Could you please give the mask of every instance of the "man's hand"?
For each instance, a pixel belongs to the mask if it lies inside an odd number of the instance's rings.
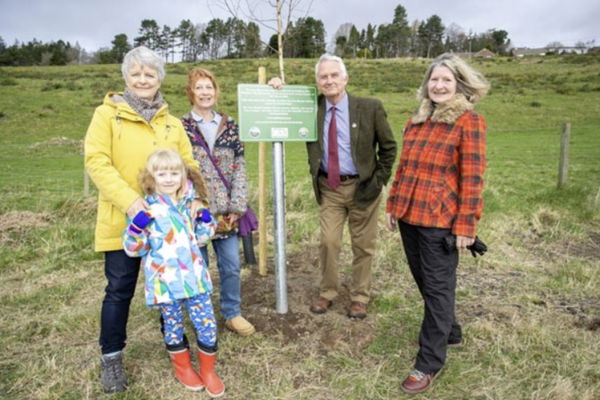
[[[267,84],[275,89],[279,89],[283,87],[283,83],[281,79],[278,77],[274,77],[270,79]]]

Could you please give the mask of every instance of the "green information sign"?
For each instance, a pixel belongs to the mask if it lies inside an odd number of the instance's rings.
[[[297,141],[317,141],[316,121],[317,113],[316,88],[311,86],[291,85],[286,85],[280,89],[274,89],[268,85],[248,84],[238,84],[238,118],[241,141],[269,141],[274,142]]]

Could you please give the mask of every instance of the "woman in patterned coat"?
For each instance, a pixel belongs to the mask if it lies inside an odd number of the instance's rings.
[[[212,241],[219,273],[220,297],[220,310],[227,328],[243,337],[255,333],[255,327],[241,315],[241,288],[238,231],[237,220],[245,214],[247,207],[248,187],[243,145],[240,140],[237,125],[232,118],[214,109],[219,95],[218,85],[214,76],[211,72],[201,68],[194,68],[189,73],[186,90],[188,98],[193,107],[191,111],[181,119],[192,146],[193,154],[198,163],[209,194],[210,209],[218,221],[217,233]],[[203,247],[202,252],[207,265],[209,261],[207,248]]]
[[[473,111],[473,104],[487,93],[489,85],[483,77],[456,55],[444,54],[436,59],[429,67],[417,96],[421,103],[417,111],[407,123],[403,135],[403,147],[395,178],[389,192],[386,208],[386,223],[391,231],[398,225],[410,268],[424,301],[425,312],[419,335],[419,350],[413,370],[402,384],[401,389],[408,393],[419,393],[427,390],[444,365],[447,347],[460,345],[462,341],[461,328],[455,317],[456,269],[458,265],[458,250],[474,244],[477,222],[481,216],[483,205],[482,195],[485,164],[485,144],[486,124],[484,118]],[[448,235],[455,235],[456,247],[448,250],[443,246]]]

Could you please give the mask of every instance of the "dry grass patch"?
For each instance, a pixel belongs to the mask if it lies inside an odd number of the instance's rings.
[[[83,147],[83,140],[77,140],[73,139],[63,136],[57,136],[44,141],[32,143],[29,147],[31,150],[40,151],[40,150],[58,148],[63,148],[75,153],[83,155],[84,154]]]
[[[54,217],[51,213],[47,212],[17,211],[8,211],[0,216],[0,245],[8,247],[13,249],[19,247],[21,244],[22,235],[33,229],[44,228],[49,226],[54,219]]]

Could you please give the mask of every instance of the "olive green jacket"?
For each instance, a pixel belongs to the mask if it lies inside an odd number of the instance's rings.
[[[382,104],[379,100],[370,98],[351,96],[348,92],[349,110],[349,122],[352,159],[359,175],[359,182],[354,197],[355,204],[361,208],[366,207],[375,200],[390,177],[397,151],[397,144],[387,120],[387,116]],[[318,99],[317,126],[318,140],[314,142],[307,142],[308,162],[313,182],[313,186],[317,202],[322,203],[318,183],[319,170],[323,153],[323,128],[326,111],[326,99],[321,95]]]

